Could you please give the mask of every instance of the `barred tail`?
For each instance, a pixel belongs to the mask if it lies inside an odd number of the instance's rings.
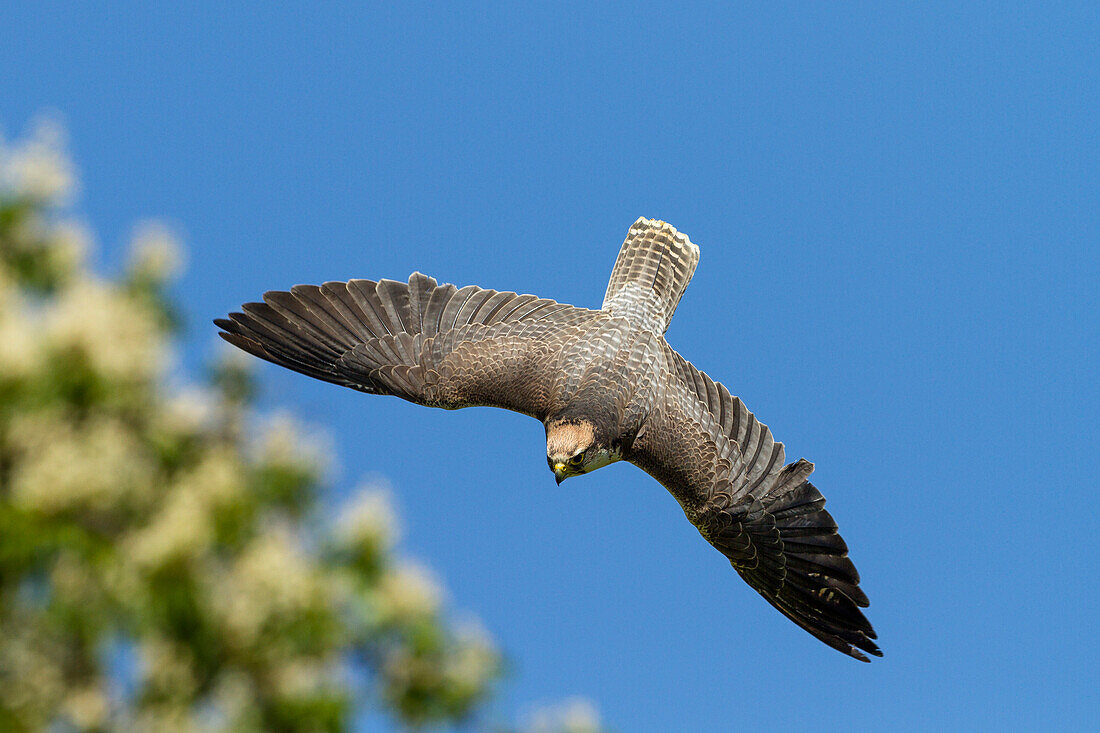
[[[699,260],[699,248],[686,236],[667,223],[641,217],[631,227],[616,260],[605,296],[603,310],[635,320],[642,326],[662,333],[667,329],[674,312],[694,272]]]

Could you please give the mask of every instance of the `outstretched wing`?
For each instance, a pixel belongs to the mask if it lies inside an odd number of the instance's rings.
[[[627,458],[669,488],[703,536],[728,558],[742,578],[784,615],[828,645],[861,661],[869,661],[859,650],[881,657],[873,628],[860,609],[869,605],[836,524],[824,507],[825,499],[808,479],[814,466],[803,459],[784,467],[784,448],[736,397],[669,348],[669,361],[673,371],[662,404],[644,427]]]
[[[262,303],[246,303],[240,312],[215,320],[225,340],[256,356],[307,375],[369,393],[394,395],[420,404],[451,409],[476,405],[495,406],[542,418],[548,405],[561,344],[581,334],[581,325],[604,315],[539,297],[467,286],[439,285],[434,279],[415,272],[407,282],[360,280],[296,286],[288,292],[266,292]]]

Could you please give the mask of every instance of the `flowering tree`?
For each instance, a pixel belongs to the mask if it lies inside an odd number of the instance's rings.
[[[323,492],[321,451],[308,449],[292,421],[278,418],[258,429],[248,407],[253,388],[245,365],[227,356],[206,388],[168,389],[163,374],[176,317],[164,290],[180,258],[171,234],[153,225],[137,230],[126,275],[116,282],[96,277],[84,263],[89,234],[66,218],[64,206],[76,180],[53,127],[44,126],[28,141],[0,149],[0,730],[345,730],[367,706],[386,710],[394,721],[408,727],[470,720],[501,671],[499,655],[483,630],[451,624],[440,605],[441,591],[427,571],[396,556],[396,521],[384,490],[361,488],[328,522],[318,509]],[[562,712],[536,714],[532,725],[540,731],[595,731],[599,724],[590,706],[576,702]]]

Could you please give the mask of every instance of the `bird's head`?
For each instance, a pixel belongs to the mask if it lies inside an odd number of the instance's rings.
[[[560,421],[547,423],[547,463],[554,473],[558,484],[572,476],[584,474],[619,460],[622,455],[618,449],[597,440],[597,434],[593,424],[585,420],[578,421]]]

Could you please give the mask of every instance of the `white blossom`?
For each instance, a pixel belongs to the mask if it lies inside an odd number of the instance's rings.
[[[159,692],[168,693],[174,697],[186,699],[194,694],[198,684],[195,674],[192,654],[189,648],[169,639],[157,636],[142,638],[138,651],[139,661],[142,677]]]
[[[81,730],[91,730],[102,728],[107,721],[110,710],[109,702],[103,691],[102,685],[93,684],[69,690],[63,703],[63,710],[76,727]]]
[[[458,627],[456,633],[457,649],[453,656],[448,658],[444,672],[449,682],[459,689],[472,692],[483,688],[492,678],[499,669],[500,657],[495,645],[487,631],[478,623],[470,621]]]
[[[183,253],[177,237],[169,228],[159,222],[150,221],[141,223],[135,230],[130,245],[131,251],[130,258],[132,271],[158,282],[166,281],[178,275],[183,265]]]
[[[437,581],[425,567],[410,561],[402,561],[392,570],[384,575],[379,582],[377,590],[377,601],[382,617],[399,621],[430,616],[437,612],[442,601],[442,591]]]
[[[554,705],[537,710],[531,717],[528,733],[598,733],[601,729],[600,717],[597,709],[589,700],[579,697],[573,697]]]
[[[87,255],[93,249],[92,236],[86,227],[72,220],[66,220],[51,225],[44,234],[49,243],[45,255],[52,265],[51,269],[55,272],[71,276],[84,266]]]
[[[281,697],[291,699],[308,697],[327,687],[332,683],[331,666],[328,660],[322,660],[298,657],[283,661],[276,670],[273,682],[277,692]]]
[[[170,432],[188,434],[195,433],[212,425],[217,414],[217,403],[215,395],[208,389],[184,386],[176,390],[174,394],[168,396],[157,416],[160,421]]]
[[[322,431],[314,427],[306,428],[297,420],[287,413],[278,412],[264,419],[260,427],[262,437],[260,447],[260,459],[265,462],[280,465],[294,464],[312,471],[320,472],[331,463],[330,441],[326,440]]]
[[[48,515],[73,510],[107,511],[148,501],[156,487],[154,466],[135,435],[118,421],[108,418],[96,419],[77,430],[65,421],[49,414],[30,414],[14,421],[9,439],[25,452],[25,458],[13,468],[11,496],[13,502],[24,508]]]
[[[44,638],[39,631],[25,623],[25,619],[18,619],[6,624],[4,632],[0,637],[0,669],[4,670],[3,703],[9,709],[20,711],[24,716],[39,715],[57,705],[66,690],[66,682],[60,663],[64,650],[58,647],[54,639]]]
[[[209,547],[214,538],[213,523],[209,508],[201,495],[192,490],[178,489],[167,494],[167,501],[149,525],[139,530],[127,540],[127,545],[131,559],[139,565],[157,567],[182,559],[198,556]]]
[[[64,289],[46,312],[45,334],[51,350],[59,354],[75,352],[87,358],[92,368],[107,378],[126,381],[150,379],[162,372],[167,356],[160,330],[152,314],[138,303],[101,283],[86,278]]]
[[[0,379],[25,378],[36,374],[41,364],[43,353],[41,339],[35,322],[15,294],[3,299],[7,302],[0,303]]]
[[[351,499],[340,508],[335,530],[336,538],[341,545],[347,547],[367,547],[380,551],[388,551],[399,538],[400,528],[392,503],[392,494],[387,486],[369,485],[360,488]]]
[[[63,551],[58,556],[49,572],[49,576],[54,592],[70,600],[73,604],[91,607],[95,602],[98,590],[95,576],[86,562],[82,562],[73,551]]]
[[[215,518],[217,513],[245,499],[246,488],[241,473],[242,467],[228,449],[212,449],[194,468],[176,477],[172,485],[165,489],[163,503],[148,525],[137,530],[127,539],[128,554],[139,566],[158,567],[175,560],[201,557],[215,540]]]
[[[294,619],[311,608],[328,606],[328,597],[312,563],[304,554],[299,542],[286,530],[272,529],[258,536],[244,552],[227,575],[222,577],[218,587],[213,592],[225,624],[235,641],[242,647],[251,647],[264,641],[261,636],[266,626],[273,621]]]
[[[67,202],[76,189],[76,174],[74,166],[65,151],[66,136],[60,124],[52,120],[41,120],[35,125],[30,138],[24,141],[17,147],[10,149],[0,143],[0,171],[2,175],[0,182],[4,186],[41,201]]]
[[[131,725],[126,725],[126,730],[136,733],[203,733],[203,729],[196,722],[193,708],[181,700],[165,703],[160,702],[143,706],[139,714]]]

